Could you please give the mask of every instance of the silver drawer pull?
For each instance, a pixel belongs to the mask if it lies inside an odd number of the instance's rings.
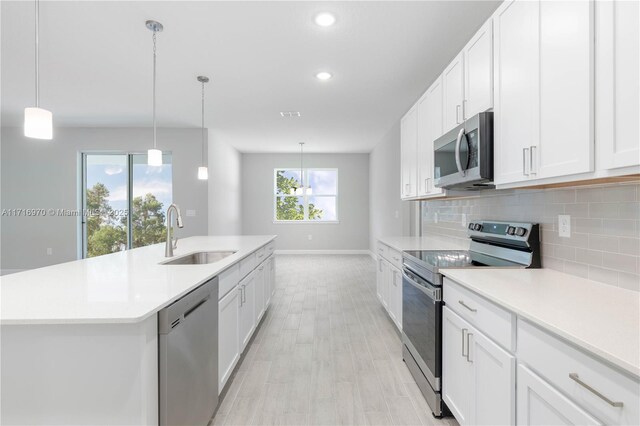
[[[577,373],[570,373],[569,378],[573,380],[580,385],[585,388],[592,393],[597,396],[610,405],[614,407],[623,407],[623,402],[615,402],[611,400],[596,390],[592,387],[581,380],[580,379]]]
[[[468,333],[467,331],[467,349],[466,358],[469,363],[473,363],[473,361],[470,357],[470,337],[474,336],[473,335],[472,333]]]
[[[393,259],[398,262],[401,260],[399,258],[394,256]]]
[[[477,309],[472,308],[466,304],[463,300],[459,300],[459,304],[466,308],[467,309],[472,312],[477,312]]]
[[[468,355],[468,346],[467,349],[467,353],[465,353],[465,336],[468,330],[466,329],[462,329],[462,355],[463,357],[467,357]]]

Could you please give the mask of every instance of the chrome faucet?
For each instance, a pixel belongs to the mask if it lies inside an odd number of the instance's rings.
[[[179,207],[174,203],[172,203],[167,210],[167,233],[165,249],[165,257],[173,257],[173,251],[177,246],[177,238],[174,239],[171,234],[172,224],[172,212],[176,211],[175,212],[177,216],[176,220],[178,228],[183,228],[183,224],[181,215]]]

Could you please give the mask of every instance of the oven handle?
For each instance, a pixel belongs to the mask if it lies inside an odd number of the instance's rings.
[[[430,289],[425,287],[418,284],[407,274],[403,270],[402,274],[405,279],[413,286],[427,295],[431,299],[435,302],[441,300],[439,289]]]
[[[455,156],[456,164],[458,171],[463,178],[466,174],[466,171],[462,169],[462,165],[460,159],[460,145],[462,141],[462,138],[464,134],[464,128],[461,128],[458,134],[455,147]]]

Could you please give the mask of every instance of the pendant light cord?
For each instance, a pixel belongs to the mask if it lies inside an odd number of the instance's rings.
[[[153,31],[153,37],[152,35],[153,45],[153,145],[155,150],[157,148],[156,137],[157,133],[156,126],[156,55],[156,31]]]
[[[201,161],[203,168],[205,164],[204,158],[205,152],[204,146],[205,147],[204,123],[205,105],[204,98],[205,100],[205,84],[203,80],[202,85],[202,99],[201,103],[202,103],[201,107],[202,111],[202,122],[201,120],[202,125],[201,129],[202,145],[202,150]]]
[[[300,144],[301,150],[301,165],[300,169],[301,173],[301,182],[302,190],[306,192],[304,184],[303,164],[303,147],[304,143],[301,142]]]
[[[35,89],[36,107],[39,108],[39,0],[36,0],[35,3],[35,71],[36,69],[35,76]]]

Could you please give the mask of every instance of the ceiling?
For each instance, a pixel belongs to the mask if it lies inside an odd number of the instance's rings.
[[[212,81],[206,85],[206,125],[214,136],[245,152],[298,152],[298,141],[306,141],[305,152],[369,152],[422,93],[498,5],[499,1],[404,1],[292,2],[79,1],[71,2],[43,1],[40,7],[40,54],[41,106],[54,112],[54,126],[81,127],[146,127],[152,124],[152,48],[151,33],[144,24],[147,19],[156,19],[166,27],[158,36],[158,127],[200,127],[200,85],[195,76],[208,75]],[[34,104],[34,5],[32,1],[1,1],[1,109],[3,126],[22,126],[22,108]],[[324,28],[314,24],[313,17],[320,11],[334,12],[338,20],[333,27]],[[335,76],[327,82],[314,78],[319,70],[328,70]],[[301,118],[281,118],[279,111],[301,111]]]

